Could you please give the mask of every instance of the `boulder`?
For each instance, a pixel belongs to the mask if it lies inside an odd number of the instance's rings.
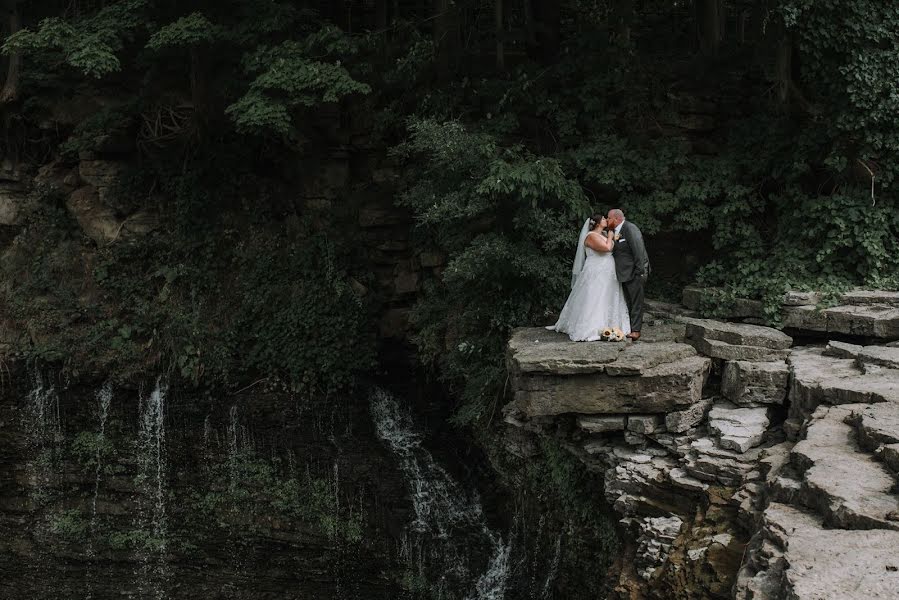
[[[823,298],[818,292],[791,291],[785,293],[782,303],[783,306],[814,306],[820,304]]]
[[[769,422],[766,408],[739,408],[727,402],[722,402],[713,406],[709,414],[709,431],[717,436],[721,447],[743,453],[751,448],[759,445],[763,441]]]
[[[74,191],[67,199],[66,206],[69,212],[77,221],[83,232],[96,243],[100,245],[109,243],[116,239],[121,231],[121,222],[112,210],[101,201],[100,196],[95,188],[91,186],[87,186]]]
[[[79,171],[80,179],[96,190],[99,200],[106,205],[112,205],[114,200],[111,195],[128,167],[127,163],[119,161],[97,160],[80,160],[79,165]]]
[[[721,390],[724,397],[737,404],[782,404],[785,400],[789,383],[789,366],[784,362],[765,362],[729,361],[725,364],[722,374]]]

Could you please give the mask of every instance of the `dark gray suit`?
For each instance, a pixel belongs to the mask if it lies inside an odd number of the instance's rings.
[[[622,285],[630,317],[631,329],[634,333],[641,331],[643,317],[644,283],[650,272],[650,265],[642,234],[637,226],[629,221],[625,220],[620,231],[620,236],[613,249],[617,279]]]

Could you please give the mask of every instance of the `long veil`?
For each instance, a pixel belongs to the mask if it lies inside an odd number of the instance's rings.
[[[590,224],[591,220],[589,217],[584,223],[579,236],[576,252],[572,269],[571,287],[573,288],[586,260],[586,250],[584,244],[586,238],[590,230]]]

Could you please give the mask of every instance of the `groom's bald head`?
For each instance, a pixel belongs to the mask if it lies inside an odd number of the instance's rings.
[[[608,213],[608,220],[615,224],[612,226],[616,226],[625,220],[625,216],[622,210],[617,208],[613,208]]]

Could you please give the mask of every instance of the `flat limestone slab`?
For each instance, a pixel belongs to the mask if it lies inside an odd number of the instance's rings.
[[[786,567],[782,597],[798,600],[879,600],[896,599],[899,588],[899,559],[895,550],[899,547],[899,532],[883,530],[873,531],[853,531],[826,529],[818,518],[785,504],[771,503],[765,511],[763,525],[773,539],[779,538],[783,545]]]
[[[529,417],[570,413],[586,414],[661,413],[682,409],[701,400],[702,388],[710,371],[711,361],[705,357],[692,356],[652,367],[639,376],[613,376],[600,372],[581,374],[523,373],[513,376],[512,382],[515,398],[506,408],[506,412],[517,412]]]
[[[709,431],[718,437],[720,447],[743,453],[761,443],[770,422],[768,417],[766,408],[741,408],[727,402],[722,402],[714,405],[708,416],[709,420]]]
[[[514,330],[508,345],[507,354],[511,369],[524,373],[538,372],[545,373],[569,374],[602,372],[605,365],[616,360],[626,345],[625,343],[596,342],[572,342],[565,334],[540,328],[519,328]]]
[[[802,420],[813,412],[819,404],[868,404],[880,402],[899,402],[899,371],[888,369],[883,369],[875,373],[865,373],[860,369],[855,360],[825,356],[821,348],[808,348],[794,348],[789,358],[789,362],[792,367],[792,375],[789,395],[791,400],[790,417]]]
[[[899,444],[899,404],[891,403],[880,403],[853,409],[847,420],[855,426],[857,430],[859,444],[870,452],[876,452],[880,446],[885,445]]]
[[[586,431],[593,433],[603,433],[615,431],[625,431],[627,422],[625,415],[593,416],[581,415],[577,419],[578,426]]]
[[[696,356],[696,350],[688,344],[673,342],[665,342],[653,343],[641,342],[634,344],[630,344],[620,353],[615,361],[605,365],[605,371],[608,375],[617,376],[633,376],[640,375],[659,365],[673,362],[686,358]]]
[[[893,369],[899,369],[899,348],[882,346],[865,346],[858,351],[857,360],[861,365],[871,365]]]
[[[765,347],[733,344],[714,339],[688,338],[689,342],[702,354],[708,357],[731,361],[751,361],[755,362],[774,361],[783,361],[789,354],[789,349],[773,349]]]
[[[519,328],[514,331],[509,343],[507,353],[510,371],[514,373],[542,373],[558,375],[601,373],[617,376],[638,376],[659,365],[697,355],[695,349],[686,344],[670,341],[630,343],[592,342],[573,342],[564,334],[540,328]]]
[[[846,304],[853,305],[870,305],[874,304],[885,305],[889,305],[899,307],[899,292],[894,291],[874,290],[855,290],[841,294],[841,301]]]
[[[891,340],[899,339],[899,307],[886,305],[844,305],[818,311],[814,306],[785,307],[783,311],[783,327],[818,332],[828,332]]]
[[[855,359],[858,357],[858,353],[864,348],[864,346],[835,341],[829,341],[823,352],[823,355],[838,358],[848,358]]]
[[[777,350],[784,350],[790,348],[793,338],[776,329],[757,325],[724,322],[707,319],[684,318],[678,319],[686,325],[686,337],[695,339],[713,340],[733,345],[766,348]]]
[[[899,529],[899,522],[887,516],[899,509],[899,498],[892,493],[896,480],[888,470],[870,454],[859,449],[854,438],[854,426],[845,422],[853,412],[864,407],[850,405],[835,407],[822,406],[816,410],[807,429],[806,439],[796,443],[791,452],[791,461],[802,474],[801,502],[823,514],[825,525],[849,529]]]

